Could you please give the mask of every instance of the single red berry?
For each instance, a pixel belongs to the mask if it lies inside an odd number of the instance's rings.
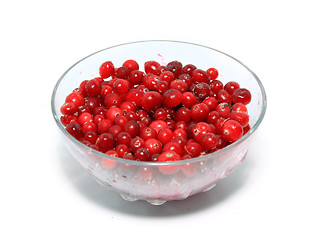
[[[233,103],[241,103],[245,105],[249,104],[251,100],[251,95],[250,91],[244,88],[238,88],[233,92],[232,99]]]
[[[217,93],[216,98],[217,99],[219,103],[226,103],[231,104],[232,102],[232,96],[225,90],[223,89],[221,90]]]
[[[193,120],[198,122],[203,121],[205,121],[209,113],[209,108],[206,104],[202,103],[200,103],[193,106],[192,105],[191,111],[191,115]]]
[[[164,145],[170,142],[172,139],[174,135],[173,131],[171,129],[167,128],[163,128],[159,130],[157,137],[158,140]]]
[[[85,133],[84,132],[83,139],[83,140],[87,141],[91,144],[95,144],[96,141],[98,137],[98,133],[97,135],[96,131],[89,131]]]
[[[98,126],[100,122],[104,119],[105,119],[105,116],[103,115],[95,115],[93,119],[93,122]]]
[[[118,94],[120,95],[123,94],[127,93],[129,89],[130,85],[129,81],[128,81],[124,79],[117,79],[113,84],[113,91]]]
[[[85,123],[89,122],[93,122],[93,118],[92,114],[85,112],[83,113],[81,113],[78,118],[78,122],[82,127]]]
[[[129,146],[132,139],[131,135],[129,133],[125,132],[121,132],[117,135],[116,142],[118,144],[124,144]]]
[[[65,128],[68,133],[72,136],[77,139],[82,136],[81,126],[77,123],[70,123],[66,125],[66,128]]]
[[[78,109],[75,104],[76,103],[71,102],[67,102],[65,103],[61,106],[60,111],[63,115],[69,115],[74,114],[77,110]]]
[[[122,102],[122,98],[117,94],[115,93],[111,93],[107,95],[104,100],[104,105],[109,108],[112,106],[119,107],[120,107],[120,106]]]
[[[223,83],[221,81],[217,80],[213,80],[210,84],[211,91],[215,94],[216,94],[221,90],[223,89]]]
[[[209,84],[208,84],[205,82],[201,82],[196,84],[194,89],[193,91],[196,97],[201,98],[199,99],[204,99],[210,95],[210,90],[211,92],[210,88]]]
[[[167,122],[166,122],[162,120],[156,120],[152,122],[149,126],[154,129],[157,133],[162,129],[164,128],[165,129],[169,128]]]
[[[176,111],[174,119],[176,119],[174,120],[178,122],[181,121],[185,121],[183,122],[188,123],[190,121],[192,116],[191,111],[189,108],[183,106],[181,107]]]
[[[238,112],[242,112],[248,114],[248,111],[246,105],[245,105],[241,103],[236,103],[232,106],[232,110]]]
[[[82,132],[85,133],[91,131],[97,132],[97,128],[96,124],[92,121],[93,122],[87,122],[83,124],[82,128]]]
[[[177,61],[171,61],[173,62],[169,62],[166,67],[167,67],[167,70],[172,72],[174,74],[175,78],[178,78],[181,73],[182,73],[182,69],[183,67],[181,62]]]
[[[229,118],[238,122],[243,128],[247,126],[249,123],[249,115],[247,113],[241,112],[236,111],[232,110],[229,115]]]
[[[104,98],[109,94],[113,92],[113,88],[109,85],[106,84],[104,85],[100,88],[100,95]]]
[[[175,78],[174,74],[170,71],[165,71],[161,73],[160,76],[161,79],[169,84],[175,79]]]
[[[232,143],[236,141],[242,137],[243,135],[243,128],[237,121],[233,120],[228,120],[223,124],[221,134],[224,139],[229,142]]]
[[[179,91],[175,89],[170,89],[165,92],[164,91],[163,98],[163,104],[168,107],[171,108],[175,107],[181,103],[182,95],[183,94]]]
[[[114,66],[112,62],[108,61],[106,62],[105,62],[101,65],[99,69],[99,73],[101,77],[101,78],[105,79],[113,75],[114,73]]]
[[[137,62],[135,60],[129,59],[130,60],[126,60],[123,64],[122,66],[126,67],[127,68],[131,71],[135,70],[139,70],[139,66]]]
[[[144,63],[144,69],[146,74],[151,73],[155,75],[156,73],[156,69],[161,65],[158,62],[154,61],[148,61]]]
[[[140,148],[138,149],[137,149],[134,155],[136,159],[136,160],[141,161],[147,161],[151,160],[151,156],[149,150],[146,148]]]
[[[130,72],[127,79],[130,83],[133,86],[141,83],[143,78],[145,74],[141,71],[137,70],[134,70]]]
[[[235,90],[239,88],[240,88],[240,86],[237,82],[231,81],[227,83],[226,83],[224,87],[224,91],[225,89],[231,96]]]
[[[216,148],[218,144],[219,140],[217,136],[213,133],[207,133],[204,135],[203,136],[200,142],[200,143],[203,148],[203,149],[208,150],[212,150]]]
[[[193,139],[197,141],[197,142],[201,142],[202,137],[207,133],[212,133],[213,131],[212,127],[207,123],[205,122],[198,122],[192,129],[192,135]]]
[[[94,97],[99,95],[100,91],[100,84],[95,79],[91,79],[93,80],[90,80],[86,83],[85,88],[87,96],[89,96]]]
[[[113,135],[114,139],[116,139],[119,134],[120,133],[124,130],[123,129],[121,126],[117,125],[112,125],[107,131],[107,133],[109,133]]]
[[[142,101],[144,100],[142,100],[144,93],[142,91],[135,89],[131,89],[126,93],[125,97],[125,100],[133,103],[137,106],[135,107],[141,107],[142,105]]]
[[[83,105],[84,103],[84,98],[80,93],[76,92],[73,92],[67,96],[65,100],[66,104],[68,102],[73,102],[76,106],[77,108]]]
[[[130,71],[127,67],[123,66],[121,67],[120,67],[116,69],[115,70],[114,74],[115,78],[125,79],[128,78]]]
[[[166,144],[165,144],[162,150],[164,152],[173,151],[179,155],[180,157],[183,153],[183,149],[181,145],[180,145],[176,142],[170,142]]]
[[[102,152],[105,152],[112,149],[115,143],[115,141],[113,135],[109,133],[103,133],[97,138],[95,146],[96,145]]]
[[[169,89],[170,88],[169,84],[165,81],[158,81],[156,85],[156,89],[154,89],[160,93],[163,93]]]
[[[118,125],[122,127],[124,127],[124,126],[128,121],[127,117],[122,115],[117,115],[114,119],[113,121],[114,125]]]
[[[216,111],[222,116],[220,117],[227,118],[228,118],[231,110],[230,105],[228,103],[222,102],[223,103],[218,104],[216,108]]]
[[[132,138],[132,139],[129,146],[132,152],[134,153],[140,148],[144,148],[145,146],[145,141],[140,137],[136,137]]]
[[[206,119],[207,123],[212,124],[214,124],[215,126],[216,121],[222,116],[216,111],[211,111],[208,115]]]
[[[183,159],[178,154],[172,151],[167,151],[169,152],[164,152],[159,155],[157,161],[158,162],[172,162],[177,161]],[[180,166],[176,165],[164,165],[162,166],[158,166],[158,170],[164,174],[167,175],[171,175],[176,173],[180,170]]]
[[[196,66],[195,66],[192,64],[188,64],[186,65],[182,68],[182,72],[183,74],[187,74],[192,75],[193,71],[197,69]]]
[[[162,105],[162,100],[163,102],[162,96],[161,94],[155,91],[151,91],[147,93],[146,93],[143,95],[142,106],[144,110],[149,111],[154,110],[158,108]]]
[[[99,134],[106,133],[109,128],[113,125],[112,121],[109,119],[103,119],[98,125],[98,132]]]
[[[156,154],[160,154],[162,151],[162,145],[160,141],[156,139],[152,138],[151,139],[147,139],[145,142],[145,149],[146,147],[149,151],[150,155]]]
[[[181,137],[186,140],[188,139],[187,133],[185,129],[180,128],[176,128],[173,133],[174,134],[174,138],[177,137]]]
[[[214,109],[217,107],[218,103],[217,99],[214,97],[209,97],[205,99],[204,98],[203,103],[204,103],[208,106],[210,111],[216,110]]]
[[[182,95],[181,102],[185,107],[190,108],[194,105],[198,103],[199,103],[199,102],[196,97],[192,92],[184,92]]]
[[[123,110],[123,112],[124,114],[128,120],[133,120],[138,121],[139,119],[136,113],[137,112],[129,111],[125,113]]]
[[[192,79],[191,75],[187,74],[183,73],[185,74],[182,74],[177,78],[183,81],[187,84],[188,88],[190,87],[193,82],[193,77]]]
[[[208,71],[207,72],[210,78],[210,80],[214,80],[217,79],[217,78],[219,74],[217,69],[215,68],[210,68],[206,70]]]
[[[122,158],[125,155],[129,153],[131,153],[131,152],[128,146],[124,144],[117,144],[115,148],[116,153],[117,151],[118,157]]]
[[[188,88],[188,86],[186,82],[182,80],[178,79],[174,80],[173,80],[170,85],[170,89],[175,89],[181,92],[182,93],[186,92]]]
[[[209,76],[206,71],[204,71],[200,69],[197,69],[193,71],[192,76],[193,79],[195,83],[206,82],[204,83],[209,83]]]
[[[125,101],[121,103],[120,108],[123,112],[124,116],[127,112],[133,111],[134,113],[136,110],[136,105],[133,103],[129,101]]]
[[[185,146],[185,150],[187,154],[191,155],[192,157],[196,157],[200,156],[201,152],[202,154],[203,149],[201,145],[199,143],[195,142],[188,142]]]
[[[140,134],[140,128],[139,124],[135,121],[133,120],[128,121],[124,126],[123,129],[124,131],[129,133],[133,139],[135,137]]]
[[[117,116],[122,116],[124,115],[122,110],[120,108],[113,106],[111,106],[107,111],[105,115],[106,119],[108,119],[112,121],[112,123]]]
[[[157,133],[153,128],[149,127],[144,127],[146,128],[141,129],[140,133],[140,137],[144,140],[146,140],[152,138],[157,138]]]
[[[156,112],[155,110],[153,117],[154,115],[155,120],[164,120],[164,121],[168,118],[168,114],[166,110],[163,108],[158,108],[157,110],[156,108]]]

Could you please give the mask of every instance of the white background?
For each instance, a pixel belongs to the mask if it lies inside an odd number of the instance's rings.
[[[0,181],[0,239],[182,239],[195,237],[201,239],[319,239],[318,226],[319,207],[318,186],[319,178],[318,135],[319,41],[317,1],[272,0],[264,1],[173,1],[94,1],[51,1],[17,1],[0,3],[0,44],[1,109],[0,126],[1,148]],[[178,40],[202,44],[222,51],[240,60],[256,73],[263,83],[267,92],[268,106],[265,118],[257,134],[245,161],[227,178],[218,183],[212,191],[194,196],[182,201],[170,202],[157,207],[141,201],[129,203],[123,200],[115,193],[104,190],[87,175],[70,155],[63,144],[51,113],[50,104],[51,93],[56,82],[66,69],[80,59],[96,51],[121,43],[152,39]]]

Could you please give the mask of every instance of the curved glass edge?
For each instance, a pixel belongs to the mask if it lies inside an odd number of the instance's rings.
[[[207,158],[215,158],[227,151],[239,145],[247,139],[251,137],[258,128],[264,118],[267,106],[267,99],[265,90],[263,85],[257,75],[244,64],[240,61],[233,57],[221,51],[203,45],[180,41],[170,40],[146,40],[144,41],[138,41],[120,44],[109,47],[95,52],[85,57],[78,61],[66,70],[66,72],[60,77],[55,86],[52,93],[51,98],[51,107],[52,113],[56,123],[61,131],[69,140],[78,145],[83,149],[94,153],[102,158],[106,158],[125,164],[130,164],[138,166],[158,166],[179,165],[210,160]],[[81,62],[94,55],[100,52],[113,48],[119,47],[123,45],[127,45],[140,43],[144,43],[146,42],[169,42],[192,45],[201,47],[209,49],[220,53],[236,61],[248,70],[253,76],[257,82],[260,88],[262,95],[262,109],[257,121],[245,135],[235,142],[222,149],[212,153],[199,157],[171,162],[146,162],[129,160],[121,158],[114,157],[100,152],[96,150],[89,147],[77,140],[68,133],[60,121],[57,114],[55,107],[55,98],[57,90],[61,82],[66,74],[75,66]]]

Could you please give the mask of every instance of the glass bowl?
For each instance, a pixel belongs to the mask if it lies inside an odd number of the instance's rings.
[[[96,181],[107,189],[116,191],[126,200],[132,201],[137,200],[145,200],[154,205],[159,205],[171,200],[182,200],[192,195],[212,189],[220,179],[224,178],[239,164],[244,160],[250,143],[262,121],[266,110],[266,97],[264,87],[256,75],[242,63],[230,56],[215,49],[191,43],[172,41],[141,41],[111,47],[92,54],[77,62],[64,73],[58,81],[53,91],[51,103],[53,116],[69,151],[78,162]],[[121,66],[126,59],[133,59],[138,62],[142,71],[145,61],[154,60],[164,65],[176,59],[184,64],[193,64],[199,68],[206,69],[213,67],[218,69],[219,75],[218,79],[224,83],[231,81],[237,81],[241,86],[250,90],[252,94],[252,100],[247,106],[250,116],[250,123],[251,129],[239,140],[223,149],[210,154],[186,160],[171,162],[145,162],[122,159],[106,155],[88,147],[69,135],[60,121],[61,114],[60,109],[65,100],[66,96],[84,80],[91,79],[99,76],[99,66],[106,61],[112,61],[115,66]]]

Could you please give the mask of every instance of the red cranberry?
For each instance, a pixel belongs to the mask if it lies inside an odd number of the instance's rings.
[[[77,123],[68,123],[70,124],[66,125],[66,130],[69,134],[75,138],[77,138],[77,139],[82,136],[81,126]]]
[[[182,69],[182,73],[192,75],[193,71],[196,70],[196,66],[195,66],[191,64],[189,64],[185,65]]]
[[[221,90],[223,89],[223,83],[221,81],[217,80],[213,80],[210,84],[211,91],[215,94],[216,94]]]
[[[135,60],[129,59],[130,60],[126,60],[123,64],[122,66],[127,67],[125,68],[129,69],[129,71],[137,70],[139,69],[139,65],[138,64]]]
[[[250,91],[244,88],[238,88],[233,92],[232,99],[233,103],[241,103],[245,105],[249,104],[251,100],[251,95]]]
[[[141,107],[142,105],[142,98],[144,94],[144,93],[136,89],[131,89],[126,93],[125,98],[125,100],[133,103],[137,106],[135,107]]]
[[[195,96],[196,96],[201,99],[204,99],[210,95],[210,87],[207,83],[203,82],[196,84],[194,90],[193,89]]]
[[[104,103],[106,107],[110,108],[111,106],[120,107],[121,103],[122,103],[122,99],[118,94],[114,93],[111,93],[107,95],[104,100]]]
[[[84,97],[77,92],[72,92],[74,93],[69,94],[66,98],[65,102],[67,103],[68,102],[72,102],[77,106],[75,107],[79,107],[83,105],[84,103]]]
[[[170,89],[165,92],[164,91],[163,98],[163,104],[168,107],[171,108],[175,107],[181,103],[182,95],[183,94],[179,91],[175,89]]]
[[[112,62],[108,61],[106,62],[105,62],[101,65],[99,69],[99,73],[101,77],[101,78],[105,79],[109,77],[114,74],[114,66]]]
[[[139,124],[135,121],[133,120],[128,121],[124,126],[123,129],[124,131],[129,133],[131,136],[133,138],[139,134],[140,132],[140,128]]]
[[[139,137],[136,137],[132,139],[129,146],[132,152],[135,153],[139,148],[143,148],[145,147],[145,143],[143,139]]]
[[[237,121],[233,120],[228,120],[223,124],[221,133],[223,138],[227,141],[231,143],[236,141],[243,136],[243,129],[242,127]]]
[[[188,154],[192,156],[193,157],[197,157],[201,154],[203,150],[202,146],[198,143],[194,142],[190,142],[185,145],[185,150],[187,153]]]
[[[172,139],[174,135],[172,130],[168,128],[163,128],[159,130],[157,137],[158,140],[164,145],[170,142]]]
[[[162,152],[173,151],[179,155],[180,157],[183,153],[183,149],[181,145],[180,145],[176,142],[170,142],[166,144],[165,144],[162,150],[164,151]]]
[[[153,91],[149,91],[151,92],[146,93],[143,95],[142,106],[144,110],[149,111],[153,110],[160,107],[162,103],[162,97],[160,93]]]
[[[210,78],[210,80],[214,80],[217,79],[217,78],[219,74],[217,69],[215,68],[210,68],[206,70],[208,71],[207,72]]]
[[[157,120],[153,121],[150,125],[151,129],[152,127],[158,134],[159,130],[160,130],[164,128],[168,128],[168,126],[167,122],[166,122],[162,120]]]
[[[149,61],[145,62],[144,66],[145,72],[146,74],[151,73],[155,75],[156,73],[156,69],[161,65],[158,62],[154,61]]]
[[[172,72],[174,74],[175,78],[179,78],[177,77],[182,73],[182,69],[183,67],[181,62],[177,61],[171,61],[173,62],[169,62],[166,67],[167,67],[167,70]]]
[[[231,95],[232,95],[234,91],[240,87],[240,85],[236,82],[232,81],[227,83],[226,83],[224,87],[224,91],[225,90]]]
[[[120,67],[116,69],[115,68],[114,76],[117,78],[126,79],[128,77],[129,73],[130,72],[128,68],[124,66]]]
[[[194,105],[191,109],[191,113],[192,119],[198,122],[203,121],[205,121],[209,113],[209,109],[207,105],[203,103],[201,103]]]
[[[204,83],[209,83],[209,75],[204,71],[200,69],[195,69],[197,70],[194,70],[192,74],[192,78],[193,78],[195,83],[206,82]]]
[[[201,146],[206,150],[212,150],[216,148],[218,144],[219,140],[217,136],[213,133],[207,133],[205,134],[204,134],[200,142]]]
[[[129,89],[130,85],[129,81],[128,81],[124,79],[117,79],[113,84],[113,88],[114,92],[120,95],[123,94],[127,93]]]
[[[149,150],[146,148],[140,148],[135,152],[135,156],[136,160],[141,161],[148,161],[152,158],[151,157]]]
[[[101,133],[106,133],[109,128],[113,125],[112,121],[109,119],[103,119],[98,125],[98,133],[103,134]]]
[[[78,109],[74,102],[67,102],[65,103],[61,106],[60,111],[63,115],[69,115],[74,114],[77,110]]]
[[[165,71],[161,73],[160,76],[161,79],[169,84],[175,79],[175,78],[174,74],[170,71]]]
[[[90,80],[86,83],[85,88],[87,96],[91,96],[92,97],[98,96],[100,92],[100,86],[99,84],[96,80],[92,79],[94,80]]]
[[[142,71],[136,70],[134,70],[130,72],[127,79],[130,83],[133,86],[141,83],[144,76],[144,73]]]
[[[132,138],[130,134],[126,132],[121,132],[117,135],[116,142],[118,144],[124,144],[129,146],[130,142],[131,142]]]
[[[156,139],[152,138],[151,139],[147,139],[145,142],[145,149],[146,147],[149,151],[150,155],[156,154],[160,154],[162,151],[162,146],[160,141]]]
[[[152,138],[157,138],[157,133],[153,128],[149,127],[146,127],[142,129],[140,133],[140,137],[144,139],[142,140],[146,140]]]
[[[115,143],[115,141],[113,135],[109,133],[103,133],[97,138],[96,142],[96,146],[103,152],[105,152],[112,149]]]

